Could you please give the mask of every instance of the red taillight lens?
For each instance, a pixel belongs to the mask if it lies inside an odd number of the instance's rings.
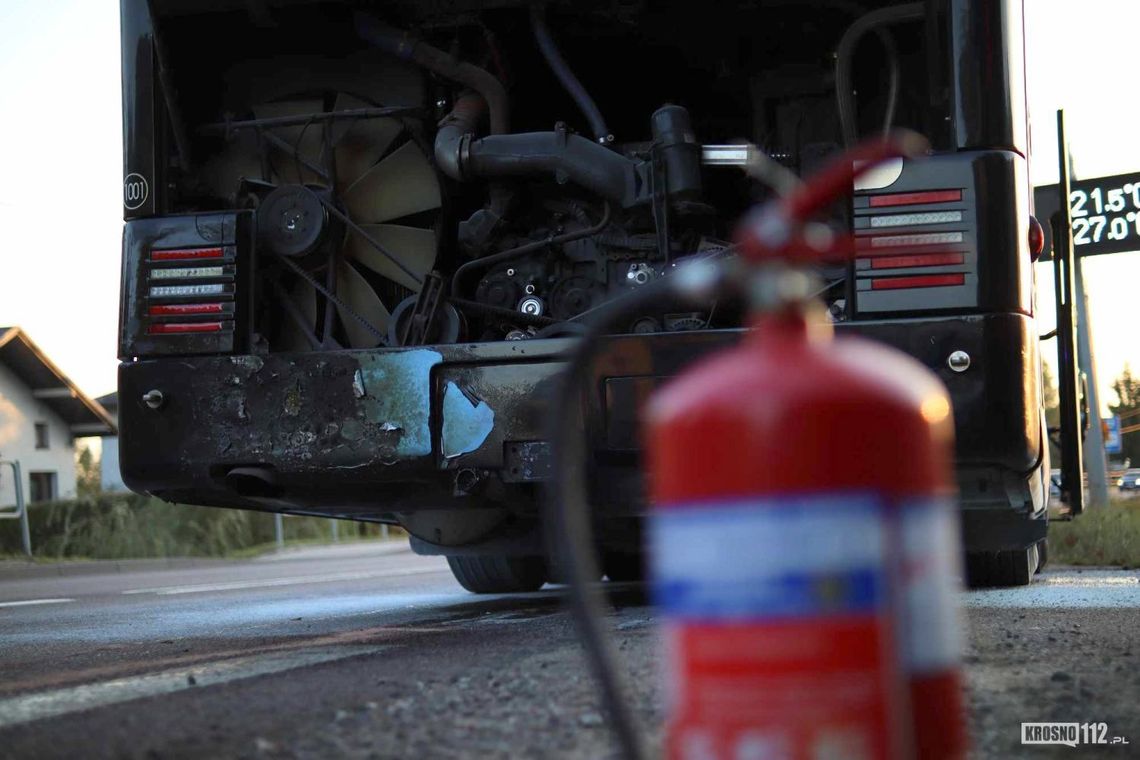
[[[192,261],[218,259],[224,259],[224,249],[220,247],[211,247],[207,248],[151,250],[151,261]]]
[[[964,264],[964,253],[935,253],[933,254],[921,254],[898,256],[888,256],[878,257],[871,260],[871,269],[880,269],[960,265]]]
[[[147,327],[147,335],[162,335],[196,333],[206,333],[221,332],[224,325],[220,322],[202,322],[200,323],[162,323],[152,324]]]
[[[225,307],[220,303],[204,303],[202,304],[177,304],[153,305],[148,308],[148,316],[178,316],[185,315],[218,314],[223,313]]]
[[[888,278],[879,278],[872,280],[872,290],[885,290],[955,286],[959,286],[965,284],[965,274],[939,274],[935,275],[912,276]]]
[[[954,189],[874,195],[869,197],[869,206],[873,208],[952,202],[962,201],[962,189]]]
[[[1044,231],[1041,224],[1035,217],[1031,215],[1029,221],[1028,238],[1030,255],[1033,261],[1037,261],[1044,249],[1045,240],[1044,235]]]

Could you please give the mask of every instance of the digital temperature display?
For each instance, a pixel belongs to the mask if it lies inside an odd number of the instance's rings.
[[[1074,251],[1077,256],[1084,256],[1108,253],[1140,251],[1140,173],[1136,173],[1073,181],[1069,200]],[[1035,188],[1035,215],[1046,230],[1046,249],[1042,259],[1048,258],[1052,249],[1050,218],[1058,207],[1058,185],[1050,185]]]

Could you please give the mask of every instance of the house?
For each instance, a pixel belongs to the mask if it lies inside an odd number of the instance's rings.
[[[116,430],[102,436],[102,445],[100,461],[101,483],[101,490],[109,492],[123,492],[129,490],[122,480],[119,463],[119,442]],[[96,398],[97,403],[105,409],[117,427],[119,406],[117,391]]]
[[[76,493],[76,438],[114,434],[116,424],[103,408],[80,391],[18,327],[0,327],[0,461],[18,461],[22,472],[24,498],[29,503],[74,497]],[[7,506],[15,503],[15,491],[11,468],[0,466],[0,505]]]

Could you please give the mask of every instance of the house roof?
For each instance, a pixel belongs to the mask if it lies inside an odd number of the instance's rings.
[[[117,434],[116,426],[112,418],[102,406],[88,397],[67,377],[19,327],[0,327],[0,363],[6,366],[31,389],[33,395],[60,416],[69,426],[73,435],[79,437]]]

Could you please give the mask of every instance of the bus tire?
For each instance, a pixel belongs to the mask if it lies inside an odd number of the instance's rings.
[[[608,552],[603,555],[603,567],[605,575],[612,582],[641,582],[645,579],[644,556],[640,553]]]
[[[972,588],[1016,587],[1028,585],[1038,565],[1038,551],[1036,545],[1026,549],[991,552],[982,552],[968,553],[966,559],[966,575],[967,585]]]
[[[547,581],[547,570],[544,560],[540,557],[484,556],[448,556],[447,561],[453,575],[463,588],[473,593],[479,594],[531,592],[540,589]]]

